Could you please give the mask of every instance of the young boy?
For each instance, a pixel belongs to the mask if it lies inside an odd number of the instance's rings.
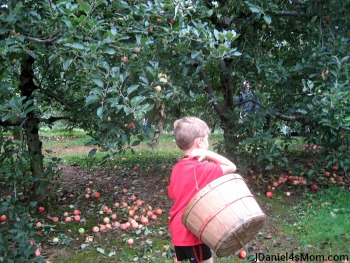
[[[184,117],[174,122],[174,133],[176,144],[184,153],[184,158],[179,161],[173,168],[170,180],[168,191],[169,196],[173,199],[174,203],[170,211],[170,215],[169,228],[176,255],[178,261],[189,259],[191,263],[212,263],[213,261],[210,248],[206,245],[182,224],[182,215],[186,206],[198,191],[205,187],[207,184],[223,175],[236,172],[236,165],[226,158],[209,150],[208,136],[210,132],[209,128],[205,122],[195,117]]]

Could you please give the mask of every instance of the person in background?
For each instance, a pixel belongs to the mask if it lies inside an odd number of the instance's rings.
[[[236,165],[225,157],[209,150],[209,138],[210,130],[206,123],[201,119],[194,117],[185,117],[174,121],[174,135],[177,146],[182,150],[184,154],[183,158],[176,163],[172,170],[168,192],[169,196],[174,202],[170,212],[169,228],[172,239],[172,243],[175,249],[176,259],[179,261],[188,260],[192,263],[213,263],[211,249],[205,244],[182,224],[182,216],[186,206],[198,191],[214,180],[222,176],[236,171]]]
[[[241,109],[242,107],[243,111],[248,113],[251,112],[255,112],[258,110],[259,106],[254,100],[254,95],[250,88],[250,84],[246,79],[242,84],[242,90],[240,93],[238,103]]]

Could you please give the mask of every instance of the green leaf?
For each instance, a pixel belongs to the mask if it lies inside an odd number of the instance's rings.
[[[136,84],[134,85],[132,85],[127,88],[127,94],[129,95],[136,90],[138,90],[136,89],[140,86]]]
[[[85,102],[85,106],[87,106],[91,104],[95,103],[99,101],[99,98],[96,94],[93,94],[89,95],[87,98],[86,96]]]
[[[103,106],[102,106],[98,108],[97,111],[97,116],[102,119],[103,115]]]
[[[135,96],[137,97],[133,97],[131,100],[131,106],[135,107],[136,106],[142,102],[145,98],[144,96]]]
[[[307,113],[307,111],[302,109],[299,109],[295,112],[298,112],[304,115],[308,114]]]
[[[135,140],[132,144],[132,146],[137,146],[142,142],[139,140]]]
[[[264,21],[268,24],[271,24],[272,19],[271,18],[269,15],[264,15],[263,17]]]
[[[105,250],[101,248],[98,248],[96,249],[99,253],[104,254],[105,252]]]
[[[249,5],[249,9],[254,13],[261,13],[261,9],[259,7],[252,4],[247,1],[245,2]]]
[[[95,147],[94,149],[90,150],[88,154],[88,157],[92,157],[96,154],[97,150]]]
[[[100,79],[93,79],[93,82],[98,86],[102,88],[103,88],[104,84],[104,82]]]
[[[103,52],[107,54],[111,55],[116,53],[116,50],[112,48],[107,48],[103,49]]]
[[[112,27],[110,31],[111,31],[111,32],[114,37],[117,33],[116,27]]]
[[[63,69],[66,70],[67,70],[73,60],[74,59],[69,58],[71,59],[67,59],[63,64]]]
[[[85,48],[84,45],[77,43],[65,43],[64,46],[70,47],[75,49],[82,50]]]
[[[114,256],[115,254],[116,256],[116,252],[114,250],[110,251],[111,252],[107,255],[110,257]]]
[[[89,14],[89,13],[91,10],[91,6],[89,4],[82,0],[78,0],[78,3],[81,9],[87,14]]]

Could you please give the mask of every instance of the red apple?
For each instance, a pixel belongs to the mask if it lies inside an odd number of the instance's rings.
[[[274,194],[270,191],[269,190],[266,194],[266,197],[271,198],[273,195]]]
[[[82,213],[77,209],[75,210],[74,210],[73,214],[76,215],[80,215]]]
[[[59,222],[59,217],[55,216],[53,218],[52,216],[52,221],[56,223]]]
[[[171,18],[169,20],[170,25],[171,24],[174,24],[175,22],[176,21]]]
[[[121,58],[121,62],[126,63],[128,59],[127,56],[122,56]]]
[[[326,171],[325,174],[326,177],[329,177],[330,176],[330,172]]]
[[[313,191],[317,191],[318,190],[318,186],[314,184],[314,185],[311,186],[311,190]]]
[[[158,215],[162,214],[162,210],[159,208],[155,210],[155,214]]]
[[[99,192],[95,192],[94,195],[95,200],[96,199],[100,198],[100,193]]]
[[[244,259],[246,258],[247,254],[245,250],[243,248],[241,251],[240,249],[239,255],[238,253],[239,258]]]
[[[1,215],[0,218],[0,223],[8,221],[7,220],[7,219],[6,215]]]
[[[45,207],[41,206],[39,207],[38,208],[38,212],[41,213],[45,211]]]
[[[40,250],[38,248],[34,253],[35,258],[36,257],[39,257],[41,254]]]

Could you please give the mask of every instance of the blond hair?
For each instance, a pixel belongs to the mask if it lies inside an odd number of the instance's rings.
[[[186,150],[192,147],[196,138],[203,138],[208,135],[210,134],[210,130],[207,124],[202,120],[198,118],[189,116],[190,117],[186,117],[176,120],[174,123],[174,133],[175,141],[178,147],[182,150]]]

